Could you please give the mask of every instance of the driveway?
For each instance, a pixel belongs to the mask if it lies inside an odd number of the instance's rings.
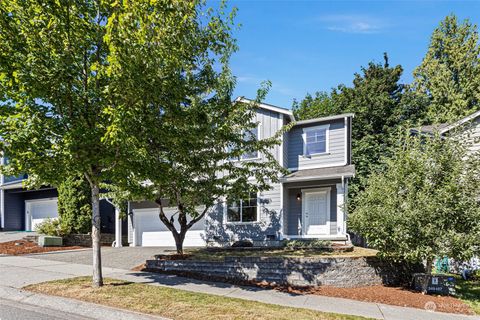
[[[29,235],[33,236],[37,234],[35,232],[17,231],[2,231],[4,232],[0,232],[0,243],[19,240],[23,238],[28,235]]]
[[[155,254],[161,254],[174,249],[173,247],[124,247],[120,248],[102,247],[102,266],[112,268],[127,270],[129,270],[144,263],[147,259],[151,259]],[[42,254],[27,255],[26,257],[45,260],[55,261],[78,264],[92,265],[92,248],[70,251],[59,251]]]

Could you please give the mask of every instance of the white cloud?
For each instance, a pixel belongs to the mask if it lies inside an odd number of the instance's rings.
[[[318,17],[318,21],[322,22],[325,25],[326,29],[337,32],[350,33],[368,34],[379,33],[389,25],[386,22],[380,19],[364,15],[353,15],[346,14],[342,15],[326,15]]]

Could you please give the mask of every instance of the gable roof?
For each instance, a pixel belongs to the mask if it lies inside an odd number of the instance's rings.
[[[440,130],[440,134],[443,134],[462,125],[475,119],[479,117],[480,117],[480,109],[479,111],[472,113],[472,114],[465,117],[450,125],[448,125],[444,128]]]
[[[291,121],[295,121],[295,119],[292,112],[288,109],[279,107],[272,105],[264,103],[258,103],[258,106],[263,109],[272,111],[280,113],[285,115],[288,116]],[[236,98],[235,101],[236,102],[251,103],[255,102],[255,101],[241,96]]]
[[[458,127],[479,117],[480,117],[480,111],[477,111],[451,124],[444,123],[432,125],[428,125],[422,126],[418,129],[414,128],[411,129],[412,132],[431,134],[437,132],[441,135],[443,135],[449,131]]]
[[[352,113],[347,113],[343,114],[335,115],[323,117],[310,119],[299,121],[296,122],[295,125],[301,125],[312,124],[314,123],[327,121],[341,119],[348,117],[354,117],[354,114]]]

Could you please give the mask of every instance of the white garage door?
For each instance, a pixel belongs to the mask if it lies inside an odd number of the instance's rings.
[[[137,210],[133,210],[136,241],[137,246],[170,246],[175,247],[175,242],[172,234],[161,221],[159,217],[159,209],[139,209]],[[202,219],[194,225],[187,231],[184,242],[184,247],[205,246],[204,235],[204,220]],[[174,213],[175,215],[176,209],[166,208],[164,211],[169,219]],[[175,216],[175,225],[179,231],[179,226],[177,222],[177,216]]]
[[[58,217],[58,210],[57,199],[45,199],[40,200],[29,200],[25,201],[26,217],[26,231],[36,231],[37,225],[41,223],[47,219],[54,219]]]

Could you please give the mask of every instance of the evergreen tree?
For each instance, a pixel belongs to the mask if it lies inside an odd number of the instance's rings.
[[[480,109],[480,46],[477,26],[466,20],[459,24],[455,15],[450,15],[443,20],[433,33],[428,50],[420,66],[414,70],[414,85],[417,92],[426,95],[430,101],[428,112],[428,121],[434,123],[453,122]]]

